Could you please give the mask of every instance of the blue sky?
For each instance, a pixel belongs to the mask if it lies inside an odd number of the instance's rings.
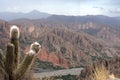
[[[99,15],[116,16],[120,16],[120,0],[0,0],[0,12],[10,11],[11,12],[29,12],[33,10],[37,10],[41,12],[45,12],[53,14],[66,15]]]

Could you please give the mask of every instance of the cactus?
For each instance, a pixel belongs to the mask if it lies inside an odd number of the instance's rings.
[[[10,32],[10,42],[15,46],[14,55],[15,59],[14,57],[14,69],[16,69],[19,63],[19,34],[20,36],[19,28],[18,27],[14,25],[14,26],[11,27]]]
[[[6,56],[3,55],[0,49],[0,66],[1,64],[0,69],[0,73],[3,74],[4,74],[4,80],[20,80],[25,74],[28,70],[30,70],[36,57],[36,52],[37,54],[40,48],[41,47],[39,43],[35,42],[32,44],[31,43],[30,49],[28,53],[26,53],[26,55],[23,60],[22,62],[19,62],[20,57],[19,46],[19,37],[20,33],[19,32],[19,28],[16,26],[12,26],[10,30],[10,43],[7,44]]]
[[[0,50],[0,64],[1,66],[0,67],[3,68],[4,68],[4,66],[5,56],[3,54],[2,50]]]
[[[36,54],[39,50],[41,46],[40,45],[39,43],[35,42],[32,44],[31,45],[30,50],[25,57],[23,61],[22,63],[21,61],[21,63],[18,67],[15,72],[16,75],[15,75],[17,79],[18,79],[24,75],[27,69],[28,71],[32,66],[33,63],[35,59]]]
[[[13,77],[14,77],[13,73],[14,69],[13,64],[14,66],[14,48],[15,48],[13,44],[9,43],[7,46],[6,58],[5,65],[5,70],[6,72],[9,76],[9,80],[14,80]]]
[[[4,64],[5,60],[5,56],[3,54],[2,50],[0,50],[0,75],[2,75],[6,74],[5,69],[3,68],[5,68]]]

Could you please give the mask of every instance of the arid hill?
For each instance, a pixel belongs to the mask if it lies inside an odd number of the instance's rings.
[[[0,42],[1,45],[0,48],[4,50],[5,45],[3,45],[7,42],[8,42],[7,38],[9,34],[9,29],[10,25],[14,24],[19,26],[21,31],[20,39],[22,50],[21,50],[23,54],[23,52],[28,50],[29,46],[27,47],[24,46],[29,45],[34,41],[38,41],[42,45],[42,49],[38,56],[40,60],[50,62],[54,64],[55,65],[61,66],[66,68],[70,67],[74,67],[83,66],[86,64],[96,60],[98,58],[104,58],[106,59],[117,55],[118,56],[120,48],[120,26],[119,22],[120,20],[117,18],[104,16],[100,15],[96,16],[89,16],[91,15],[85,16],[65,16],[59,15],[61,16],[55,15],[54,15],[44,19],[34,19],[36,20],[31,19],[27,19],[23,18],[24,19],[19,19],[7,22],[1,20],[0,23],[0,33],[1,37]]]
[[[76,30],[77,32],[81,32],[82,31],[97,38],[97,39],[101,39],[107,43],[108,45],[119,49],[120,47],[120,23],[119,25],[120,20],[119,18],[113,17],[109,17],[100,15],[94,16],[90,15],[86,16],[70,16],[54,15],[52,16],[51,16],[45,19],[29,20],[31,19],[19,19],[11,21],[10,22],[10,23],[15,24],[16,24],[29,27],[29,26],[46,27],[60,27]]]
[[[28,50],[29,46],[28,47],[24,47],[35,41],[37,41],[42,44],[42,49],[38,56],[38,57],[40,60],[50,62],[54,64],[65,68],[72,67],[84,66],[84,65],[93,61],[97,59],[98,58],[110,58],[115,56],[118,55],[118,51],[117,50],[106,45],[105,41],[101,40],[102,39],[97,39],[94,37],[81,31],[77,32],[76,30],[72,30],[71,28],[63,27],[64,25],[61,27],[62,23],[60,25],[56,23],[56,24],[45,23],[41,21],[39,22],[42,22],[38,24],[39,20],[34,21],[30,20],[26,20],[21,23],[17,22],[17,23],[14,22],[15,25],[16,23],[20,28],[21,32],[20,39],[22,49],[21,51],[23,52]],[[5,36],[8,34],[10,25],[13,24],[13,22],[8,23],[3,21],[2,23],[1,21],[0,33],[1,31],[1,38],[0,40],[1,44],[0,49],[1,47],[4,51],[4,43],[8,42],[7,37],[9,36]],[[33,21],[34,23],[34,24],[32,23]],[[51,27],[48,26],[51,25]],[[55,27],[58,26],[60,27]],[[28,21],[28,23],[26,22]],[[25,24],[22,24],[23,23]],[[30,23],[32,24],[29,24]]]
[[[41,60],[43,57],[43,60],[47,61],[51,61],[53,63],[64,66],[65,67],[70,67],[83,66],[85,64],[97,59],[98,58],[109,58],[117,55],[117,51],[114,49],[107,46],[104,41],[100,40],[95,39],[97,38],[92,37],[89,35],[82,32],[76,32],[76,31],[65,28],[56,28],[52,27],[50,28],[46,27],[42,28],[34,27],[34,31],[30,33],[30,37],[23,38],[22,40],[27,41],[32,40],[33,38],[33,42],[35,40],[39,41],[39,43],[41,43],[43,48],[39,56]],[[31,28],[27,29],[29,30]],[[29,32],[29,31],[27,31],[25,32]],[[31,29],[32,31],[32,28]],[[29,33],[27,34],[28,35]]]

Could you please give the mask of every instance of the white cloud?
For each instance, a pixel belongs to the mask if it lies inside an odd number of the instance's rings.
[[[10,7],[11,6],[7,7],[6,11],[7,11],[14,12],[12,11],[16,12],[20,11],[20,7],[18,6],[14,6]]]
[[[119,13],[120,15],[120,8],[116,8],[112,11],[115,13]]]
[[[120,15],[120,5],[117,4],[120,3],[120,1],[116,0],[118,1],[108,0],[0,0],[0,5],[1,5],[0,9],[1,13],[3,11],[20,12],[27,12],[31,11],[35,9],[41,11],[41,12],[45,12],[53,14],[68,15],[106,15],[111,16],[111,15],[113,16]]]

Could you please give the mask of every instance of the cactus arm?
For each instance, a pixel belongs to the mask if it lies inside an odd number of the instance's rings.
[[[32,66],[35,59],[35,54],[27,54],[24,59],[23,61],[16,70],[15,73],[16,79],[19,79],[23,77],[28,70],[30,70],[30,69]]]
[[[0,75],[6,75],[5,68],[4,70],[5,66],[4,64],[5,62],[5,56],[3,54],[2,50],[0,50]]]
[[[7,80],[15,80],[13,75],[15,74],[13,74],[14,68],[14,45],[10,43],[8,43],[7,48],[6,55],[5,68],[6,73],[9,74],[8,77],[9,79]]]
[[[1,66],[0,67],[3,68],[4,68],[5,56],[3,54],[2,50],[0,50],[0,64]]]
[[[4,75],[7,74],[4,69],[5,68],[0,67],[0,74]]]
[[[32,44],[31,45],[30,50],[26,55],[23,61],[18,67],[15,72],[16,79],[19,79],[24,76],[27,71],[31,69],[32,66],[34,61],[35,61],[36,56],[38,52],[39,50],[40,52],[41,45],[39,43],[35,42]]]
[[[10,39],[11,43],[15,46],[14,55],[15,56],[14,61],[14,66],[15,64],[14,69],[16,69],[18,67],[20,55],[19,54],[19,36],[20,32],[19,34],[19,28],[16,26],[12,26],[10,30]]]

